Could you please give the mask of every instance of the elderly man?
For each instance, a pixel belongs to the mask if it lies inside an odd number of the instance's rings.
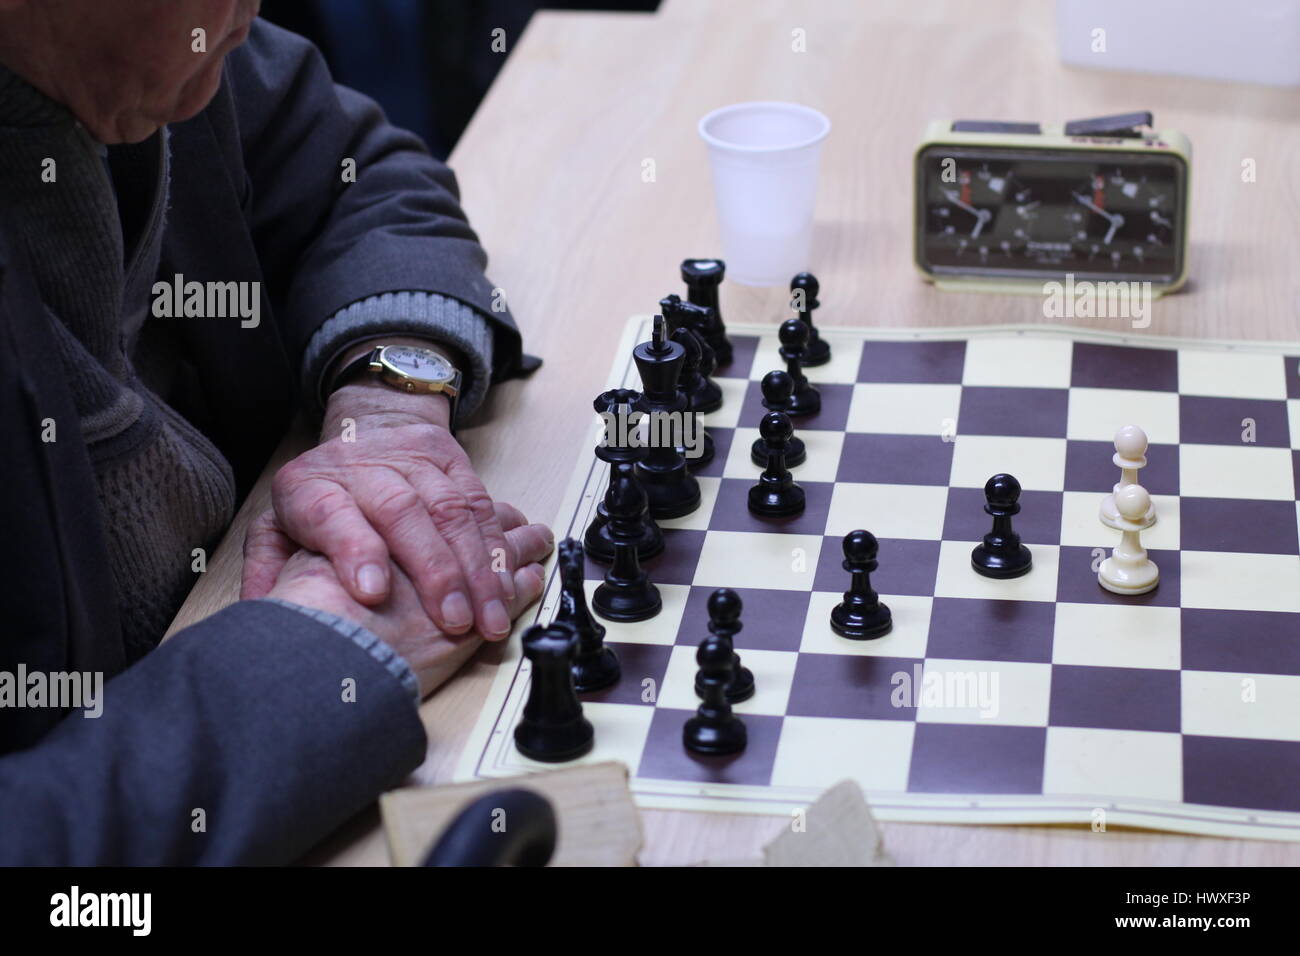
[[[527,370],[516,326],[483,273],[485,256],[458,205],[454,176],[357,93],[334,86],[316,51],[303,40],[255,19],[257,0],[0,0],[0,431],[5,452],[3,634],[0,646],[0,861],[6,863],[249,863],[290,861],[422,762],[426,742],[415,705],[486,640],[505,638],[516,615],[540,594],[551,532],[489,496],[450,431],[481,403],[490,383]],[[246,540],[242,601],[157,646],[194,577],[196,549],[212,548],[297,408],[322,417],[321,442],[276,476],[272,507]],[[112,678],[96,701],[61,699],[73,676]]]

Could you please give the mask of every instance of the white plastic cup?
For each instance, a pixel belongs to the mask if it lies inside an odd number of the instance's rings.
[[[830,130],[830,122],[824,114],[803,105],[759,100],[727,106],[708,113],[699,120],[699,132],[708,149],[728,278],[742,284],[762,286],[784,285],[798,272],[809,270],[816,191],[822,142]]]

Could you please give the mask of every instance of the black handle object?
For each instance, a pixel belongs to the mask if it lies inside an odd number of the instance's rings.
[[[558,826],[554,808],[546,798],[532,790],[513,788],[488,793],[469,804],[443,832],[423,862],[425,867],[492,866],[542,867],[550,861],[557,842]]]

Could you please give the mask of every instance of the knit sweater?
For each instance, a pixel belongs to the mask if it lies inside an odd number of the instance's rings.
[[[169,154],[166,128],[144,142],[107,148],[95,142],[69,112],[0,66],[0,213],[25,243],[47,315],[33,319],[50,322],[58,342],[58,358],[47,371],[66,377],[80,421],[55,423],[55,440],[79,429],[94,468],[100,515],[107,539],[124,640],[131,660],[155,647],[200,570],[195,549],[210,551],[232,519],[237,502],[231,467],[211,441],[160,397],[178,362],[168,335],[150,333],[150,292],[157,277],[161,240],[166,224]],[[353,343],[384,334],[412,334],[453,345],[470,360],[460,416],[470,415],[486,393],[492,361],[492,338],[485,320],[462,302],[419,292],[372,297],[325,320],[302,357],[304,390],[313,395],[332,359]],[[409,683],[405,665],[393,665],[394,673]]]

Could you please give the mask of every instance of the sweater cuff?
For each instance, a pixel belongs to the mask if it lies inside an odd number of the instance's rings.
[[[422,337],[454,348],[466,357],[471,367],[461,370],[463,377],[458,403],[457,426],[467,420],[482,403],[490,386],[493,355],[493,335],[488,321],[471,307],[458,300],[432,293],[404,291],[380,294],[356,302],[340,310],[324,322],[309,341],[303,360],[302,377],[309,407],[321,410],[322,376],[345,350],[366,340],[398,335]]]
[[[406,660],[372,632],[355,623],[323,610],[301,606],[278,598],[267,597],[259,599],[300,612],[329,627],[351,640],[397,679],[412,696],[418,707],[421,698],[418,680]]]

